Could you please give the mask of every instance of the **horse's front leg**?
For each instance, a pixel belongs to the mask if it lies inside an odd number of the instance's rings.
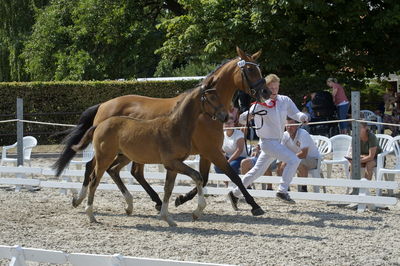
[[[86,196],[87,195],[88,187],[90,180],[90,176],[93,171],[94,167],[94,161],[92,158],[92,160],[86,163],[85,168],[84,180],[82,186],[82,187],[78,195],[73,195],[72,203],[73,207],[75,207],[79,206]]]
[[[203,211],[206,206],[206,202],[204,197],[203,188],[203,179],[200,173],[178,160],[174,160],[174,161],[169,162],[166,164],[164,164],[167,169],[172,169],[177,172],[183,174],[187,175],[192,178],[195,183],[197,188],[198,200],[198,204],[197,208],[193,213],[193,219],[196,220],[200,217],[202,216]]]
[[[252,208],[251,212],[255,216],[261,215],[265,213],[262,209],[255,201],[253,197],[252,197],[244,186],[242,181],[240,177],[235,172],[229,164],[226,159],[224,155],[221,152],[212,154],[213,158],[210,158],[212,162],[226,174],[231,180],[240,190],[244,197],[246,201]]]
[[[125,210],[127,214],[128,215],[132,214],[133,208],[133,197],[122,181],[120,177],[120,173],[121,169],[127,165],[130,161],[127,157],[122,154],[118,154],[112,164],[107,171],[123,195],[127,204],[127,208]]]
[[[207,186],[208,181],[209,173],[211,162],[207,159],[201,155],[200,159],[199,166],[200,173],[203,179],[203,187]],[[176,198],[175,202],[175,206],[177,207],[194,198],[198,191],[197,190],[197,186],[190,191],[184,195],[180,195]]]
[[[176,222],[171,218],[168,210],[170,195],[171,197],[172,191],[174,186],[177,173],[169,170],[167,170],[166,178],[164,188],[164,198],[162,204],[160,215],[161,219],[165,220],[171,227],[177,226]]]

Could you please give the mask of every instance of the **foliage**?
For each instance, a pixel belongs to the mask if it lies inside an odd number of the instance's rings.
[[[400,69],[400,61],[394,56],[400,52],[398,28],[400,23],[400,2],[394,0],[368,1],[364,0],[348,1],[299,0],[293,1],[274,0],[266,1],[262,0],[244,1],[235,0],[201,1],[181,0],[182,4],[188,12],[184,15],[165,20],[160,26],[167,32],[167,39],[163,46],[156,51],[162,56],[161,66],[166,61],[185,63],[188,59],[201,61],[214,62],[234,55],[234,46],[238,45],[249,51],[255,51],[262,47],[264,52],[260,61],[264,70],[276,73],[281,76],[293,76],[302,75],[306,77],[325,78],[333,75],[347,82],[389,73]]]
[[[19,57],[23,49],[24,42],[30,35],[32,26],[35,22],[34,16],[35,10],[47,4],[49,0],[4,0],[0,2],[0,81],[7,81],[11,80],[16,81],[24,81],[28,79],[28,76],[24,69],[24,61]]]
[[[27,63],[27,70],[32,76],[32,80],[80,80],[129,79],[139,76],[152,76],[158,58],[153,55],[153,51],[160,46],[163,38],[160,32],[155,29],[155,21],[151,15],[152,9],[145,2],[102,0],[53,0],[50,5],[43,9],[38,15],[34,30],[26,45],[23,55]],[[161,5],[160,1],[155,3]]]
[[[309,91],[326,88],[325,79],[330,76],[337,77],[348,90],[365,88],[365,80],[400,70],[400,62],[396,55],[400,54],[400,35],[398,31],[400,24],[400,2],[396,0],[328,0],[247,0],[139,0],[135,1],[123,0],[5,0],[0,2],[0,81],[104,80],[112,79],[159,76],[203,75],[222,61],[236,56],[234,47],[238,46],[252,54],[262,48],[263,52],[259,61],[264,74],[277,73],[282,79],[283,90],[290,95],[292,90]]]

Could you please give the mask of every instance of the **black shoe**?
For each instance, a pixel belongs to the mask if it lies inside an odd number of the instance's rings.
[[[238,208],[238,202],[239,198],[233,195],[233,192],[232,191],[228,193],[228,198],[231,204],[233,209],[236,211],[240,210]]]
[[[276,196],[277,198],[285,202],[286,203],[291,204],[295,204],[295,201],[291,199],[288,193],[278,192],[277,191]]]

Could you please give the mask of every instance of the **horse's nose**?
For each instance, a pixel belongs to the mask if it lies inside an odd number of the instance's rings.
[[[261,95],[264,99],[268,99],[272,93],[271,92],[268,88],[266,88],[262,90]]]
[[[221,112],[220,117],[221,122],[223,122],[223,123],[227,122],[229,118],[229,114],[225,112]]]

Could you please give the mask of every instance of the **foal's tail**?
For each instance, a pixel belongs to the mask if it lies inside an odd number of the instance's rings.
[[[98,126],[93,126],[87,130],[82,138],[78,144],[72,146],[71,149],[77,152],[86,148],[90,143],[92,141],[93,135],[94,132],[97,127]]]
[[[85,110],[82,114],[79,119],[78,125],[74,128],[71,131],[64,139],[62,142],[65,146],[60,156],[57,160],[51,167],[56,170],[56,176],[60,176],[60,175],[64,169],[76,154],[76,151],[72,149],[72,146],[78,144],[88,130],[92,127],[94,119],[97,113],[100,104],[92,106]]]

